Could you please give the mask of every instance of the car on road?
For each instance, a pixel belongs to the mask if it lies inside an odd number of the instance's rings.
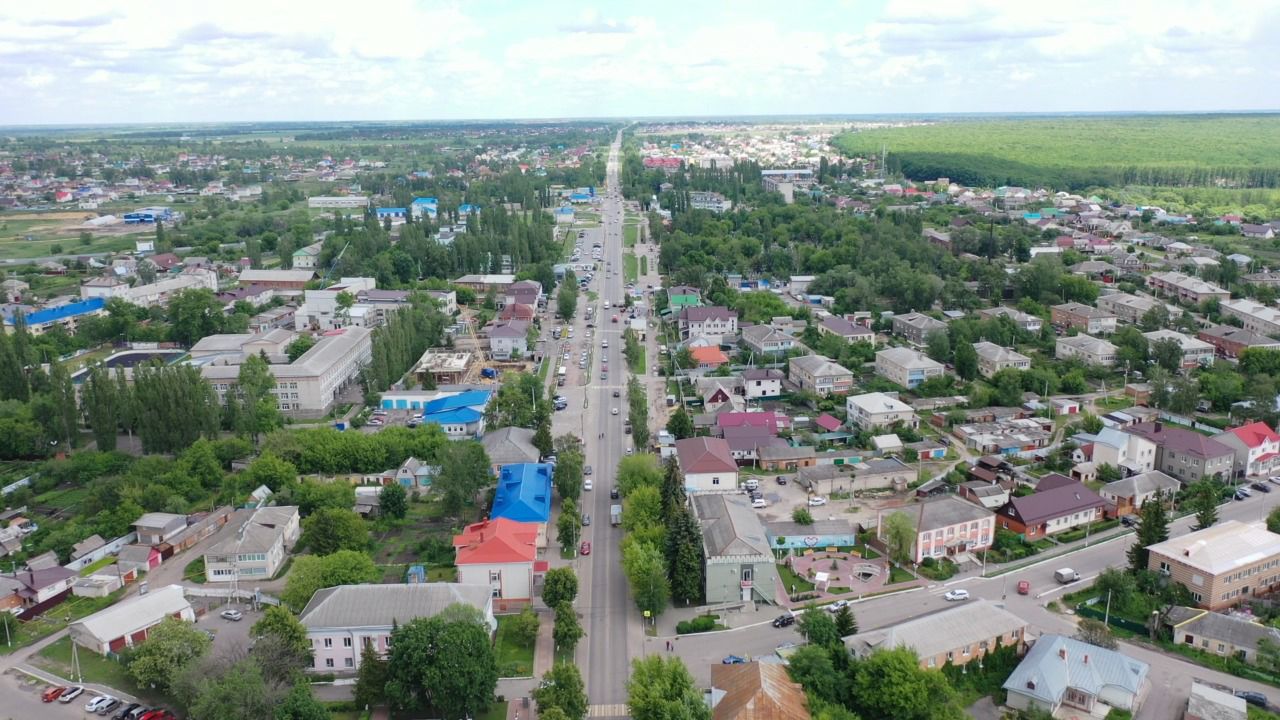
[[[755,509],[763,509],[768,507],[768,503],[761,497],[757,497],[752,500],[751,507]]]
[[[583,474],[586,476],[592,476],[593,472],[592,466],[588,465],[583,468]]]
[[[44,691],[41,696],[42,702],[46,703],[50,703],[58,699],[68,688],[64,686],[53,686]]]
[[[1126,527],[1135,527],[1138,523],[1138,518],[1133,515],[1125,515],[1121,517],[1121,524]]]
[[[807,502],[808,506],[813,507],[822,506],[827,504],[827,498],[820,496],[815,496],[808,498]]]
[[[786,614],[775,618],[772,622],[772,626],[776,628],[780,628],[789,626],[795,623],[795,616],[790,614]]]
[[[722,659],[722,664],[730,665],[733,664],[743,664],[748,663],[746,659],[740,656],[734,655],[729,655]]]
[[[78,697],[84,692],[84,688],[80,686],[73,686],[61,693],[58,698],[58,702],[65,704],[68,704]]]
[[[613,408],[612,407],[611,414],[615,416],[619,414],[619,411],[617,407]]]
[[[785,476],[780,475],[776,476],[775,480],[778,485],[786,485],[788,482]]]
[[[133,711],[141,707],[140,703],[132,703],[123,707],[113,716],[113,720],[125,720],[129,718]]]
[[[604,381],[608,379],[608,375],[607,372],[602,371],[600,380]]]
[[[106,716],[121,704],[120,700],[111,697],[107,702],[99,706],[94,712],[101,716]]]
[[[943,597],[948,601],[964,601],[970,599],[970,594],[968,590],[962,589],[954,589],[946,592]]]
[[[115,699],[109,695],[99,695],[90,700],[85,706],[85,711],[92,713],[94,713],[110,701]]]
[[[832,613],[838,613],[842,609],[849,605],[849,602],[846,600],[839,600],[827,606],[827,610]]]
[[[610,499],[618,499],[620,496],[620,491],[617,486],[613,486],[610,491]]]
[[[240,611],[232,609],[221,611],[220,616],[221,618],[231,621],[242,621],[243,615]]]
[[[1234,499],[1238,501],[1243,501],[1249,498],[1252,494],[1246,487],[1240,487],[1236,489],[1234,495]]]
[[[608,340],[603,338],[602,343],[602,348],[606,349],[609,347]]]
[[[1267,485],[1261,482],[1255,482],[1250,485],[1251,489],[1257,490],[1264,493],[1271,493],[1271,488]]]
[[[591,554],[591,543],[588,541],[583,541],[580,545],[579,554],[586,556]]]
[[[583,527],[591,525],[591,514],[584,514],[582,517],[582,523]]]
[[[615,388],[612,392],[612,396],[616,398],[620,397],[620,390]]]
[[[1268,699],[1264,694],[1259,692],[1246,690],[1241,690],[1234,693],[1235,696],[1244,700],[1249,704],[1264,708],[1268,707]]]
[[[583,483],[583,491],[593,491],[593,481],[590,479],[585,479]]]
[[[1029,594],[1030,585],[1029,581],[1025,580],[1019,580],[1016,586],[1017,593],[1021,595],[1025,595]]]
[[[1276,484],[1280,484],[1280,476],[1272,476],[1268,478],[1269,482]]]

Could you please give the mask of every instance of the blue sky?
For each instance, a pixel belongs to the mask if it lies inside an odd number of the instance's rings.
[[[0,124],[684,116],[689,115],[1252,110],[1280,108],[1280,0],[1074,0],[1068,3],[1011,3],[1006,0],[884,0],[647,2],[493,2],[225,0],[197,4],[168,0],[68,0],[58,3],[0,3]]]

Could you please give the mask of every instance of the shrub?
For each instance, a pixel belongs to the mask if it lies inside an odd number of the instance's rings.
[[[716,626],[716,617],[709,615],[702,615],[686,621],[680,621],[676,628],[677,634],[689,634],[713,631]]]

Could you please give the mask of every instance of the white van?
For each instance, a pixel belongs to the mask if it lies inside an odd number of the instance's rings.
[[[754,478],[749,478],[745,481],[744,486],[747,490],[752,491],[759,489],[759,483],[758,479]]]

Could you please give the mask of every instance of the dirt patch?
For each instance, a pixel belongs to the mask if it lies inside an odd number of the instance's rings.
[[[0,220],[57,221],[83,221],[84,219],[96,217],[96,213],[85,211],[68,211],[66,212],[30,213],[4,214],[0,216]]]

